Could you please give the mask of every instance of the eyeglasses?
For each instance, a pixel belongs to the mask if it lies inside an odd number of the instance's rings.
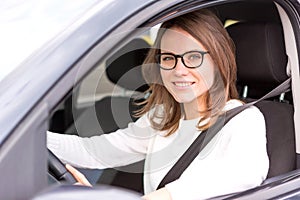
[[[210,53],[207,51],[208,52],[200,51],[189,51],[185,53],[180,55],[176,55],[172,53],[161,53],[156,55],[156,60],[159,64],[160,68],[161,68],[165,70],[171,70],[175,68],[177,64],[178,60],[177,58],[181,58],[181,60],[185,67],[190,68],[196,68],[201,66],[203,62],[204,56],[204,55]]]

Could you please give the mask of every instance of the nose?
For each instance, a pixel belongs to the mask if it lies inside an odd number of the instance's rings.
[[[183,63],[182,59],[178,58],[176,59],[178,59],[177,62],[177,63],[174,69],[175,74],[179,76],[186,75],[189,73],[189,69],[186,67],[185,66]]]

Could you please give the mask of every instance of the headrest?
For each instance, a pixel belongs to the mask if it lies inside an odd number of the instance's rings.
[[[280,24],[267,22],[242,22],[229,26],[227,29],[236,46],[237,70],[237,81],[238,85],[246,85],[250,88],[261,88],[266,91],[270,90],[288,78],[286,70],[287,64],[287,57],[285,51],[284,38],[282,28]]]
[[[106,65],[106,73],[109,80],[118,85],[129,90],[138,91],[142,92],[148,89],[148,86],[142,75],[141,66],[150,48],[150,46],[144,39],[140,38],[136,38],[131,41],[123,47],[107,60]]]

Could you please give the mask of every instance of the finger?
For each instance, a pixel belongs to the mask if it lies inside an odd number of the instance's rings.
[[[78,182],[80,184],[88,186],[92,186],[83,174],[73,167],[71,165],[67,164],[66,165],[67,170],[71,173]]]
[[[74,176],[74,177],[80,184],[88,186],[92,186],[83,174],[73,167],[71,165],[67,164],[66,165],[67,170]]]

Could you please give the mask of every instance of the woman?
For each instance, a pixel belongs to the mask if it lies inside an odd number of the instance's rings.
[[[266,177],[269,166],[266,144],[266,134],[264,117],[254,105],[232,118],[202,151],[177,180],[167,184],[161,189],[155,190],[162,179],[197,136],[214,124],[217,118],[226,111],[243,104],[237,98],[237,93],[235,85],[236,75],[236,67],[234,53],[234,46],[231,40],[219,19],[211,12],[207,10],[200,10],[170,20],[162,24],[157,36],[154,46],[150,51],[143,65],[144,75],[150,86],[151,95],[144,103],[143,109],[138,113],[140,118],[137,122],[129,124],[128,128],[104,135],[87,138],[82,138],[75,136],[48,133],[48,147],[61,159],[65,162],[78,167],[95,168],[102,168],[121,166],[145,159],[144,176],[145,199],[203,199],[211,197],[245,190],[259,185]],[[68,165],[67,167],[76,177],[80,176],[76,170]],[[78,177],[78,181],[85,184],[86,179]]]

